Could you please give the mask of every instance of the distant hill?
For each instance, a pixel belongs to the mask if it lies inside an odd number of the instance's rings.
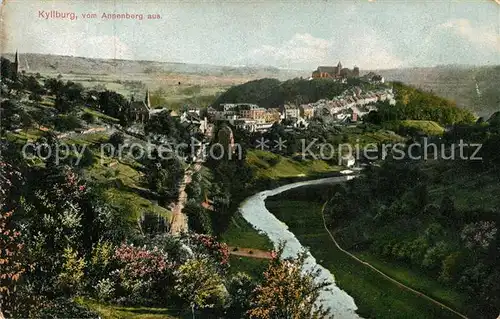
[[[480,116],[488,116],[492,113],[500,110],[500,66],[473,66],[451,65],[426,68],[415,68],[384,70],[379,70],[374,72],[383,75],[387,81],[400,81],[414,86],[427,91],[431,91],[436,94],[443,97],[454,100],[458,106],[466,108],[476,113]]]
[[[321,99],[326,98],[330,99],[337,96],[350,86],[348,84],[344,84],[326,79],[314,79],[310,80],[302,79],[293,79],[281,82],[279,80],[268,78],[256,80],[247,82],[239,85],[233,86],[219,96],[212,105],[215,108],[219,108],[221,103],[254,103],[262,107],[267,108],[278,107],[286,103],[294,103],[298,104],[315,102]]]
[[[243,66],[239,67],[181,63],[151,61],[100,59],[80,57],[30,53],[20,53],[20,68],[28,72],[53,73],[93,74],[97,75],[128,74],[144,73],[145,74],[187,74],[213,76],[229,76],[255,78],[255,79],[269,77],[277,78],[282,80],[297,77],[310,75],[308,71],[282,69],[271,67],[247,67]],[[13,62],[14,57],[13,54],[2,54]]]
[[[163,75],[179,74],[218,77],[236,77],[248,80],[266,78],[272,78],[284,80],[300,77],[308,78],[313,70],[290,70],[260,66],[241,66],[237,67],[167,62],[124,60],[100,59],[42,54],[20,53],[21,69],[29,72],[75,74],[116,75],[122,74]],[[373,70],[383,76],[389,81],[400,81],[434,93],[440,96],[454,100],[458,106],[467,108],[475,112],[480,116],[488,117],[494,112],[500,110],[500,66],[476,66],[449,65],[434,67],[396,69],[388,70]],[[13,54],[2,54],[8,58],[13,61]],[[236,83],[241,83],[246,81],[232,81]],[[363,74],[370,70],[362,70]]]

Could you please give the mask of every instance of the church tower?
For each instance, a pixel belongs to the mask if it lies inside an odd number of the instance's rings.
[[[12,74],[14,79],[17,79],[19,71],[19,62],[18,51],[16,50],[15,56],[15,60],[12,66]]]
[[[149,108],[151,108],[150,95],[149,90],[149,88],[146,92],[145,100],[144,101],[145,105]]]
[[[342,65],[340,61],[339,60],[337,67],[337,73],[336,71],[337,75],[340,75],[340,72],[342,68]]]

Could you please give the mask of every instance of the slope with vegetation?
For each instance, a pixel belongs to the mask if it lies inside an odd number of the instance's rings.
[[[48,318],[59,317],[102,318],[174,318],[178,317],[231,318],[281,316],[281,310],[295,316],[304,316],[305,312],[314,311],[328,317],[328,313],[316,307],[317,292],[324,287],[313,282],[314,274],[300,273],[302,259],[282,260],[280,251],[268,262],[250,268],[239,265],[254,276],[231,270],[231,260],[238,266],[239,260],[229,259],[228,246],[210,234],[218,232],[229,211],[228,200],[238,200],[237,194],[252,182],[252,171],[244,161],[220,161],[192,178],[196,182],[187,190],[192,201],[190,216],[194,231],[174,237],[167,233],[168,204],[177,197],[179,182],[184,172],[183,160],[175,157],[161,159],[153,145],[151,156],[139,156],[126,147],[127,140],[145,144],[143,137],[124,134],[115,123],[128,126],[128,104],[124,96],[116,92],[88,90],[70,81],[22,74],[17,78],[2,76],[2,101],[0,111],[7,124],[1,128],[0,155],[0,290],[0,316]],[[166,111],[146,124],[147,132],[156,140],[168,139],[177,144],[197,133],[182,125]],[[199,209],[201,201],[208,196],[221,198],[214,202],[215,212],[211,216]],[[28,151],[31,159],[23,157],[22,150],[25,141],[31,139],[41,153],[37,155],[33,149]],[[76,129],[93,127],[96,123],[105,127],[102,133],[87,135]],[[64,143],[72,148],[63,161],[54,151]],[[102,147],[104,142],[124,151],[120,155]],[[273,293],[282,280],[291,283],[277,295]]]
[[[364,121],[376,124],[380,124],[389,121],[412,120],[419,120],[434,121],[442,125],[467,124],[473,123],[475,119],[474,115],[468,110],[457,107],[455,102],[451,101],[398,82],[394,82],[393,87],[396,101],[396,105],[392,105],[385,101],[377,103],[377,110],[369,113],[364,119]]]
[[[219,108],[221,103],[253,103],[265,108],[273,108],[278,107],[286,103],[302,104],[315,102],[321,99],[331,99],[339,95],[348,88],[357,85],[369,90],[379,86],[365,83],[358,79],[349,79],[345,84],[327,79],[314,79],[310,80],[304,79],[293,79],[282,82],[276,79],[265,78],[248,82],[243,84],[232,87],[218,97],[212,105],[215,108]]]
[[[459,107],[467,109],[476,113],[480,116],[488,116],[500,108],[500,91],[498,84],[500,81],[500,66],[481,66],[451,65],[449,66],[439,66],[431,68],[417,68],[386,70],[376,71],[390,81],[399,81],[414,86],[418,88],[455,101]]]
[[[301,243],[309,248],[311,253],[321,265],[330,270],[335,276],[337,285],[353,297],[358,307],[358,312],[362,317],[399,318],[459,318],[459,317],[419,296],[400,287],[376,273],[365,265],[356,261],[337,248],[324,228],[322,216],[322,211],[325,204],[335,191],[331,186],[311,186],[288,191],[276,196],[271,197],[266,200],[266,208],[280,220],[284,222],[297,237]],[[445,290],[436,285],[430,287],[440,292]]]

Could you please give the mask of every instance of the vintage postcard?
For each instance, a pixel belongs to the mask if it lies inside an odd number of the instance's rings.
[[[366,318],[453,318],[500,319],[500,29],[500,2],[496,0],[91,0],[0,0],[0,318],[164,318],[343,319]]]

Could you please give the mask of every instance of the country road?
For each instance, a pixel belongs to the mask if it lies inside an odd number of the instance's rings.
[[[188,199],[187,193],[185,191],[186,185],[190,183],[192,179],[192,175],[197,172],[201,169],[201,162],[197,162],[192,166],[190,165],[186,170],[184,175],[184,179],[179,188],[179,196],[177,202],[172,210],[172,217],[170,223],[170,234],[179,234],[188,230],[188,224],[187,217],[182,211]]]
[[[185,172],[183,180],[179,188],[179,196],[177,202],[172,210],[172,217],[170,223],[170,233],[175,235],[179,234],[188,230],[188,220],[186,215],[182,211],[188,199],[187,193],[185,191],[186,186],[190,183],[192,179],[192,175],[200,170],[202,166],[203,160],[203,147],[198,150],[198,151],[195,157],[196,159],[194,163],[189,165]],[[207,136],[210,138],[212,134],[212,130],[207,132]]]

